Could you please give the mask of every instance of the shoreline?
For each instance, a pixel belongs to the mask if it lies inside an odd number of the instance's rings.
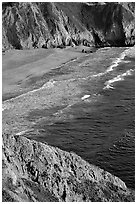
[[[65,59],[63,58],[65,64],[61,64],[63,71],[67,70],[66,74],[56,76],[56,71],[57,68],[51,71],[47,68],[45,75],[52,72],[51,77],[55,75],[57,80],[53,81],[49,80],[43,87],[44,88],[40,87],[38,91],[33,90],[27,93],[16,98],[11,99],[11,101],[5,101],[2,103],[7,104],[7,108],[3,112],[3,141],[9,142],[10,140],[6,135],[14,136],[17,141],[22,141],[20,145],[24,145],[28,142],[31,145],[26,147],[29,150],[34,143],[39,146],[39,147],[45,143],[37,142],[36,143],[35,136],[39,136],[39,130],[43,132],[42,127],[38,125],[42,124],[42,125],[58,121],[62,118],[60,116],[61,111],[74,104],[77,103],[86,98],[90,96],[85,93],[83,96],[82,87],[80,87],[82,77],[82,73],[80,67],[84,66],[83,60],[82,56],[87,56],[77,50],[72,50],[75,48],[68,50],[62,54],[70,53]],[[94,64],[94,60],[96,62],[96,58],[101,64],[101,56],[104,60],[103,56],[106,56],[106,51],[109,56],[109,50],[104,50],[102,56],[99,55],[103,52],[99,50],[97,54],[90,55],[95,57],[90,66],[90,74],[92,74],[92,69],[96,63]],[[68,70],[67,64],[71,63],[71,59],[70,61],[66,60],[74,54],[74,53],[80,57],[76,64],[81,65],[76,67],[74,62],[72,69],[68,74]],[[37,183],[31,179],[30,174],[26,174],[28,182],[34,182],[33,185]],[[12,175],[16,174],[13,169],[10,176],[13,181]],[[39,80],[39,76],[36,76],[34,71],[35,79]],[[11,165],[7,156],[6,160],[8,161],[7,165]],[[127,200],[129,195],[129,191],[127,187]],[[28,165],[25,160],[25,168],[29,168],[26,166]],[[39,179],[37,185],[38,189],[41,185],[39,185]],[[18,179],[22,179],[20,173]],[[50,55],[46,57],[50,60]],[[27,185],[23,181],[23,186]],[[73,67],[75,71],[75,75],[73,72]],[[53,150],[58,148],[52,147]],[[62,59],[58,62],[62,63]],[[109,58],[108,65],[111,60]],[[18,142],[14,144],[18,146]],[[120,52],[124,49],[120,49],[119,53]],[[30,137],[30,139],[27,139],[27,136]],[[19,157],[22,157],[19,152]],[[17,162],[16,157],[14,162]],[[25,83],[26,83],[26,78],[24,79]],[[17,185],[11,184],[15,187]],[[31,134],[34,136],[31,138]],[[17,147],[21,149],[21,146]],[[132,201],[134,196],[132,195]],[[104,180],[101,182],[105,182],[105,179]],[[43,62],[40,60],[41,64]],[[71,155],[71,153],[66,153]],[[4,177],[7,178],[7,175]],[[74,74],[74,78],[72,77]],[[5,146],[7,145],[5,142]],[[51,145],[47,145],[47,147]],[[63,152],[65,151],[59,150]],[[112,191],[110,194],[114,192]],[[75,199],[77,200],[77,196]],[[8,168],[11,169],[11,167]],[[62,199],[62,197],[59,198]]]
[[[2,95],[8,95],[13,94],[14,98],[15,91],[18,95],[22,94],[27,91],[25,87],[25,83],[29,81],[29,79],[33,78],[34,77],[40,77],[45,74],[66,64],[67,63],[71,62],[71,60],[74,60],[82,56],[87,53],[82,53],[83,48],[87,50],[90,49],[84,46],[77,46],[79,47],[71,48],[73,47],[68,47],[64,49],[46,49],[24,50],[12,50],[8,52],[3,56],[2,65],[3,71],[2,69],[3,86]],[[28,89],[30,91],[29,86]]]
[[[38,62],[35,62],[35,66],[34,68],[35,72],[33,73],[35,76],[30,75],[29,78],[23,78],[25,76],[29,73],[25,73],[26,69],[24,69],[22,74],[23,81],[19,87],[21,89],[15,89],[16,82],[18,79],[16,78],[18,71],[22,70],[22,66],[18,68],[15,68],[16,74],[13,78],[13,82],[11,86],[10,81],[5,81],[12,91],[10,94],[8,92],[8,97],[12,98],[6,101],[3,101],[3,116],[4,120],[6,120],[5,113],[6,115],[9,108],[11,112],[8,117],[9,124],[13,117],[15,117],[20,128],[16,128],[13,123],[12,128],[13,130],[19,129],[20,131],[24,131],[23,127],[25,124],[25,130],[30,126],[31,122],[24,122],[21,115],[25,115],[29,113],[33,109],[46,110],[62,106],[63,108],[71,105],[78,102],[79,98],[83,97],[81,88],[79,83],[82,79],[82,75],[79,76],[80,71],[78,66],[76,71],[74,73],[76,73],[74,76],[73,71],[75,68],[75,64],[69,72],[68,71],[67,62],[69,66],[69,64],[74,57],[79,57],[79,60],[81,63],[82,57],[87,56],[79,51],[83,48],[82,47],[70,48],[61,50],[61,54],[63,51],[63,57],[58,55],[60,58],[58,63],[59,70],[62,65],[61,72],[65,70],[66,74],[61,75],[57,75],[56,70],[57,68],[52,69],[51,64],[47,63],[51,60],[50,55],[45,58],[43,56],[45,51],[43,49],[42,62],[39,63],[46,63],[41,65],[44,72],[44,75],[42,71],[43,79],[41,76],[41,72],[39,75]],[[89,55],[94,57],[93,64],[91,64],[91,74],[92,72],[92,67],[96,66],[96,59],[101,60],[100,51],[98,50],[99,54],[93,53]],[[21,55],[22,59],[22,63],[25,63],[25,57]],[[109,50],[106,51],[102,53],[108,53],[108,59],[109,57]],[[56,51],[58,54],[58,50],[51,50],[55,52],[54,55],[56,55]],[[52,61],[55,66],[57,61]],[[7,74],[9,77],[8,71],[10,71],[9,66],[8,69]],[[4,110],[7,105],[7,111]],[[11,59],[9,58],[8,64]],[[39,50],[35,51],[39,53]],[[46,65],[47,69],[44,69]],[[33,71],[33,68],[29,71]],[[15,130],[14,133],[18,133]],[[33,53],[32,49],[30,52]],[[14,64],[16,60],[14,59]],[[25,50],[22,52],[25,53]],[[105,55],[103,54],[102,58]],[[6,57],[5,61],[8,58]],[[6,63],[5,66],[3,69],[6,67]],[[16,94],[13,96],[12,94]],[[12,75],[11,80],[12,82]],[[89,77],[89,75],[86,76]],[[8,125],[5,126],[8,127]],[[69,58],[69,63],[68,61]],[[5,71],[6,73],[6,68]],[[4,83],[3,86],[4,88]]]
[[[99,49],[110,49],[114,47],[107,47],[99,48],[82,46],[78,46],[74,48],[72,47],[68,47],[64,49],[55,48],[51,49],[46,49],[40,48],[42,49],[24,50],[11,50],[5,53],[2,58],[2,100],[3,102],[12,98],[18,97],[18,96],[33,90],[33,89],[37,89],[41,87],[44,83],[40,82],[41,77],[52,71],[53,71],[74,61],[81,57],[88,55],[86,54],[91,54],[91,56]],[[93,49],[93,53],[82,53],[83,48],[87,52]]]

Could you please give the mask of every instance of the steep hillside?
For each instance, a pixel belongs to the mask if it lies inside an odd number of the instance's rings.
[[[95,166],[91,165],[85,161],[75,154],[66,152],[54,147],[31,140],[24,137],[4,135],[3,138],[3,200],[8,202],[13,201],[23,202],[24,201],[30,202],[57,201],[73,201],[77,202],[86,201],[93,202],[98,201],[134,201],[134,193],[126,187],[125,183],[118,178],[103,170]]]
[[[45,48],[70,45],[76,45],[83,44],[89,46],[95,45],[98,46],[116,46],[133,45],[135,42],[134,35],[135,37],[134,29],[135,31],[134,14],[134,3],[90,3],[70,3],[57,2],[53,3],[49,2],[37,3],[23,3],[3,3],[3,9],[2,7],[3,17],[3,49],[15,48],[16,49],[32,48],[43,47]]]

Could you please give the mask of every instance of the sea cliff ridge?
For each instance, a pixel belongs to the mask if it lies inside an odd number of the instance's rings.
[[[70,153],[63,151],[58,148],[28,139],[24,137],[18,136],[12,136],[7,134],[3,136],[3,201],[10,202],[24,202],[22,201],[31,202],[43,202],[47,201],[52,202],[56,201],[63,202],[61,201],[70,202],[113,202],[121,202],[134,201],[134,191],[128,189],[123,181],[107,172],[85,161],[74,153],[70,152]]]

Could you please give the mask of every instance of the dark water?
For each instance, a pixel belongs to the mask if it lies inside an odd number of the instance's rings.
[[[112,69],[114,70],[101,76],[93,78],[89,78],[80,84],[84,94],[89,94],[90,96],[88,100],[82,101],[76,104],[72,105],[66,114],[74,115],[71,119],[59,121],[50,126],[46,125],[42,127],[46,129],[46,136],[41,138],[50,144],[67,151],[71,151],[75,152],[88,162],[97,165],[122,179],[126,183],[128,187],[133,188],[135,187],[135,119],[135,82],[134,73],[135,61],[134,57],[125,57],[125,61],[121,61],[117,66]],[[80,72],[81,76],[89,77],[90,63],[92,63],[90,54],[89,56],[85,57],[87,69],[83,72]],[[96,73],[105,72],[108,68],[108,64],[100,62],[95,68]],[[116,78],[119,74],[121,76],[126,73],[122,79],[123,80],[116,80],[111,84],[111,88],[104,90],[105,84],[108,80]],[[114,58],[125,49],[116,48],[112,54]],[[75,65],[76,66],[78,62],[76,60]],[[76,68],[74,72],[78,72]],[[130,69],[131,73],[127,72]],[[108,60],[106,56],[106,62]]]

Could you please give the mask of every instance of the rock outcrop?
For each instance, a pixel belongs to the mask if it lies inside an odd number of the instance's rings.
[[[107,172],[95,166],[88,163],[75,154],[66,152],[54,147],[31,140],[24,137],[4,135],[3,140],[3,200],[8,202],[13,201],[23,202],[24,201],[29,202],[58,201],[88,201],[92,202],[97,201],[134,201],[134,192],[128,189],[123,181]]]
[[[36,48],[41,47],[45,48],[62,46],[75,45],[84,44],[82,45],[90,46],[94,45],[99,46],[129,46],[134,45],[135,41],[135,31],[134,10],[135,4],[126,2],[122,3],[68,3],[58,2],[50,3],[52,2],[32,3],[22,2],[14,3],[10,2],[8,3],[4,2],[2,7],[3,17],[3,28],[2,32],[3,40],[3,50],[13,48],[17,49]]]

